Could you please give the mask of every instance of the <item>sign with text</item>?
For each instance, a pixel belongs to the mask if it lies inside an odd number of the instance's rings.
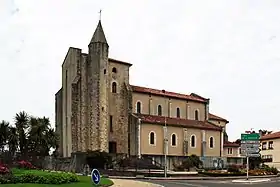
[[[243,156],[254,157],[258,157],[260,156],[259,151],[260,153],[260,135],[257,133],[253,133],[251,134],[241,134],[241,155]]]

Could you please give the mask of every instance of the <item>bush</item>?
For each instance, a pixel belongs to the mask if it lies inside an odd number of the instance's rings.
[[[240,172],[224,173],[218,173],[207,171],[209,172],[202,172],[199,174],[205,175],[211,177],[223,177],[238,176],[245,176],[246,174],[247,173]]]
[[[10,171],[7,165],[0,163],[0,175],[4,175],[10,173]]]
[[[35,169],[35,168],[30,162],[23,160],[19,161],[17,163],[18,168],[25,169]]]
[[[276,175],[279,173],[278,169],[274,167],[265,167],[264,169],[265,171],[273,174]]]
[[[2,184],[15,183],[28,183],[47,184],[61,184],[74,182],[78,182],[79,180],[78,176],[72,173],[60,172],[43,171],[37,170],[29,170],[17,169],[13,169],[13,176],[6,176],[8,177],[1,176],[0,179],[0,183]]]
[[[227,170],[229,172],[234,172],[232,173],[236,172],[240,172],[241,166],[237,165],[230,165]]]
[[[111,158],[109,154],[105,152],[97,151],[87,151],[86,161],[90,168],[93,169],[91,168],[104,169],[109,163],[110,165],[111,159]]]

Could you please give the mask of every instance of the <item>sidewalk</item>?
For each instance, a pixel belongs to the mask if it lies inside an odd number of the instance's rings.
[[[250,179],[248,180],[244,179],[234,180],[231,182],[236,183],[250,184],[257,183],[268,182],[272,180],[268,178],[266,179]]]
[[[221,177],[192,177],[188,176],[186,177],[166,177],[168,178],[160,177],[144,177],[145,179],[156,180],[224,180],[233,179],[231,180],[238,179],[243,179],[247,177],[245,176],[239,176]],[[277,175],[268,175],[266,176],[251,176],[248,178],[253,179],[258,179],[269,178],[273,178],[280,177]],[[110,179],[138,179],[135,177],[117,176],[116,176],[109,176]]]
[[[154,184],[146,182],[136,181],[132,180],[118,179],[111,179],[114,183],[115,184],[111,186],[114,187],[163,187],[163,186],[156,184]]]

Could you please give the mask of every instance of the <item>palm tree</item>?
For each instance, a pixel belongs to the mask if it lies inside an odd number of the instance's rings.
[[[9,127],[9,123],[3,120],[0,124],[0,149],[2,153],[4,150],[5,145],[7,144],[8,135],[9,131],[8,133],[9,128],[8,130]]]
[[[19,141],[16,127],[9,126],[8,131],[9,132],[8,135],[8,141],[7,139],[8,143],[9,151],[11,154],[12,155],[14,156],[18,148],[18,145]]]
[[[30,120],[30,126],[28,134],[29,147],[29,151],[30,151],[37,156],[45,156],[49,155],[49,153],[50,149],[56,146],[57,140],[56,135],[54,129],[52,129],[50,123],[49,118],[44,117],[42,118],[37,118],[31,117]]]
[[[16,114],[15,119],[15,123],[18,136],[19,144],[19,149],[21,154],[24,155],[25,155],[27,150],[26,149],[27,142],[26,131],[28,127],[29,117],[26,112],[23,111]]]

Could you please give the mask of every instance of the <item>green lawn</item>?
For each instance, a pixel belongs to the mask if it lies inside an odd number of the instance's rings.
[[[57,185],[47,184],[9,184],[1,184],[0,186],[3,187],[55,187],[53,186],[62,187],[85,187],[94,186],[91,180],[91,177],[87,176],[79,176],[80,182],[70,183]],[[97,186],[109,186],[113,184],[113,183],[110,179],[106,178],[101,178],[101,181],[99,185]],[[14,174],[17,175],[24,173],[34,172],[34,170],[21,170],[13,169]],[[36,170],[36,174],[43,175],[47,173],[43,171]]]

